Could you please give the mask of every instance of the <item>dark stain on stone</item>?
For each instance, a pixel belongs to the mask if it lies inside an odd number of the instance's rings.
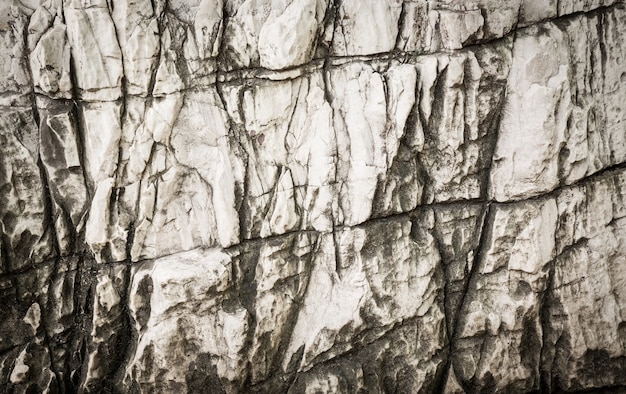
[[[189,363],[185,377],[187,388],[187,393],[192,394],[202,394],[206,393],[217,394],[226,394],[222,382],[218,374],[216,366],[212,362],[211,355],[207,353],[201,353],[194,360]]]
[[[150,301],[151,295],[153,291],[153,283],[152,279],[149,275],[145,275],[140,281],[138,285],[137,294],[142,299],[141,305],[137,309],[135,315],[138,323],[142,328],[146,326],[151,314],[151,305]]]
[[[286,371],[294,371],[298,369],[301,362],[304,354],[305,346],[303,345],[298,348],[298,349],[292,356],[287,366]]]
[[[521,339],[520,354],[521,363],[527,368],[533,371],[535,383],[535,386],[538,386],[539,378],[539,372],[538,370],[542,345],[541,335],[538,331],[538,326],[536,320],[538,318],[535,313],[529,312],[524,317],[522,326],[523,326]]]

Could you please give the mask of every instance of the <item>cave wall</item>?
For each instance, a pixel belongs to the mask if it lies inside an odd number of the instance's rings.
[[[541,392],[626,389],[626,6],[614,0],[93,0],[3,0],[0,7],[0,392],[390,393]]]

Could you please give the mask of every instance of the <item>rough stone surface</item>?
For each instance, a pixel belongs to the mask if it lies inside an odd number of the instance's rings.
[[[5,0],[0,8],[0,392],[360,393],[626,392],[626,6],[619,0],[188,0]]]

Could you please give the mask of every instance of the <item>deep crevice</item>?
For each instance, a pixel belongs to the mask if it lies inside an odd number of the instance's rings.
[[[452,359],[452,354],[456,353],[457,348],[460,337],[460,329],[466,324],[467,314],[463,313],[468,307],[469,294],[472,289],[477,289],[478,274],[483,265],[484,255],[488,250],[495,221],[496,209],[492,208],[491,204],[487,204],[483,211],[484,219],[480,231],[478,246],[475,253],[475,257],[464,287],[456,314],[457,316],[455,324],[451,331],[452,333],[450,340],[450,356],[446,370],[450,372],[450,368],[454,369],[456,376],[462,376],[456,365]],[[473,392],[470,382],[458,381],[466,392]],[[443,393],[445,390],[445,382],[440,387]],[[448,373],[444,373],[444,377],[447,377]]]

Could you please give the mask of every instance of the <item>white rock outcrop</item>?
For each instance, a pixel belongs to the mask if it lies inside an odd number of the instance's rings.
[[[568,392],[626,389],[626,8],[621,0],[453,1],[449,0],[5,0],[0,9],[0,392],[213,392],[217,393]]]

